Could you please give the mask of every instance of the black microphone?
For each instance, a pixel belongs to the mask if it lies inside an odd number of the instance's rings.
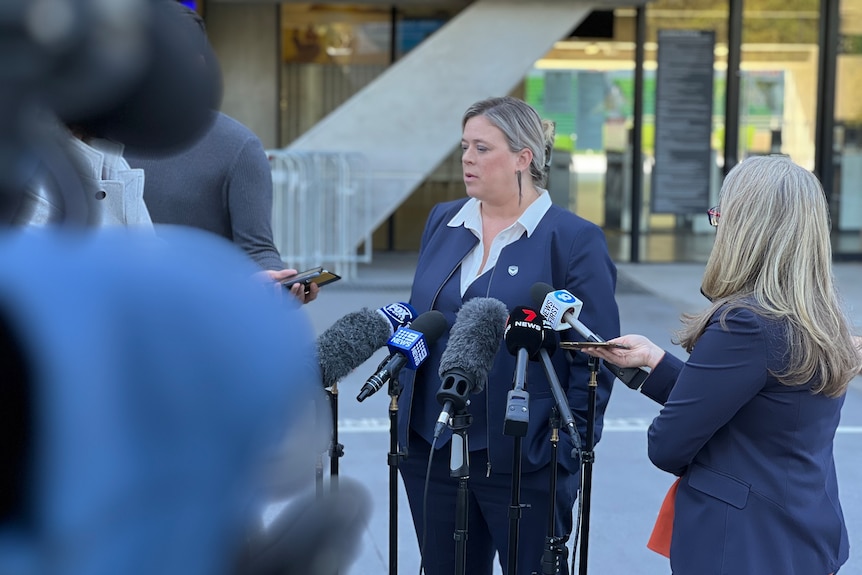
[[[432,310],[422,314],[411,323],[409,328],[405,327],[399,328],[386,343],[391,353],[381,364],[375,373],[365,382],[356,399],[361,402],[372,395],[395,376],[404,367],[414,370],[425,361],[428,355],[428,349],[443,333],[447,327],[447,323],[442,313],[436,310]]]
[[[541,315],[535,310],[527,307],[517,306],[510,315],[506,327],[504,339],[509,352],[516,357],[516,365],[513,378],[513,389],[508,393],[506,413],[504,424],[504,434],[512,436],[521,437],[526,435],[529,418],[529,393],[525,390],[526,382],[526,372],[528,359],[536,356],[542,348],[543,340],[543,324]]]
[[[546,318],[553,329],[558,330],[573,328],[588,341],[599,342],[605,341],[577,319],[583,305],[581,301],[566,290],[556,290],[547,283],[538,282],[531,287],[531,296],[536,303],[541,306],[541,313]],[[624,368],[608,362],[604,362],[604,366],[627,386],[636,390],[640,388],[650,373],[642,368]]]
[[[464,303],[456,315],[456,321],[451,329],[448,344],[442,355],[438,372],[441,379],[441,385],[436,397],[443,407],[434,429],[434,439],[438,438],[448,423],[453,409],[462,409],[466,407],[469,393],[479,393],[484,390],[488,374],[492,367],[502,339],[508,312],[505,304],[494,298],[481,297],[471,299]]]
[[[543,344],[543,321],[538,311],[522,306],[518,306],[511,313],[506,324],[504,338],[508,352],[516,357],[516,366],[514,376],[514,383],[516,387],[523,388],[526,382],[527,359],[536,357]]]
[[[415,317],[415,310],[406,303],[394,303],[375,310],[364,308],[359,311],[348,314],[334,324],[320,335],[317,340],[317,354],[324,388],[331,387],[371,357],[377,350],[386,345],[387,341],[399,327],[409,324]]]
[[[574,446],[573,458],[580,459],[581,441],[567,397],[563,391],[551,358],[558,346],[558,335],[550,326],[547,321],[543,321],[543,340],[541,348],[536,357],[531,357],[532,360],[541,362],[555,400],[557,409],[564,428],[568,431],[573,440]]]
[[[559,345],[559,337],[557,333],[542,316],[543,333],[542,350],[546,351],[548,356],[553,356]],[[531,360],[536,360],[536,357],[531,357]]]

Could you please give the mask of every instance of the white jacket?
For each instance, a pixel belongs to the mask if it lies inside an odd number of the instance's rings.
[[[142,225],[152,228],[152,221],[143,199],[144,183],[144,172],[140,169],[132,169],[122,157],[123,145],[103,139],[92,138],[84,142],[72,136],[69,150],[84,170],[81,175],[88,195],[94,196],[87,198],[90,209],[89,223],[94,226],[117,225]]]

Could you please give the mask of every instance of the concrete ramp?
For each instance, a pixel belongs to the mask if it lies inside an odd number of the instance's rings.
[[[466,8],[443,27],[292,144],[287,151],[359,152],[368,159],[371,182],[371,231],[379,226],[436,167],[453,149],[460,138],[460,117],[470,104],[485,97],[506,95],[523,79],[530,67],[593,10],[612,7],[599,0],[581,2],[568,0],[520,1],[479,0]],[[357,245],[366,237],[363,233],[356,241]]]

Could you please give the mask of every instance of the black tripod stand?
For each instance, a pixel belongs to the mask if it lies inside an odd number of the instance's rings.
[[[588,402],[586,443],[582,451],[582,466],[578,528],[576,532],[576,545],[578,533],[580,536],[579,559],[578,575],[586,575],[588,563],[588,552],[591,499],[592,475],[593,464],[595,459],[594,445],[597,379],[600,359],[590,356],[588,364],[590,369],[590,376],[588,388]],[[574,556],[573,558],[572,570],[574,573]]]
[[[551,431],[552,457],[549,469],[550,477],[550,488],[549,513],[546,541],[542,559],[542,575],[555,575],[560,572],[561,565],[565,561],[569,551],[566,546],[567,536],[557,536],[555,532],[556,495],[559,431],[562,423],[570,434],[574,445],[572,456],[577,462],[581,458],[581,442],[568,401],[557,376],[550,358],[549,349],[542,348],[539,352],[538,358],[542,364],[556,403],[552,410],[549,421]]]
[[[467,481],[469,477],[469,452],[467,434],[467,429],[472,422],[472,416],[466,411],[469,404],[468,394],[473,387],[471,383],[475,378],[461,368],[453,368],[446,371],[436,396],[443,408],[440,418],[435,426],[434,435],[435,442],[447,424],[452,429],[450,463],[450,476],[459,480],[456,502],[456,514],[454,538],[455,542],[455,559],[456,575],[466,575],[466,543],[468,535],[468,492]]]
[[[524,369],[516,370],[514,388],[509,392],[504,423],[504,435],[514,436],[513,453],[511,499],[509,514],[507,572],[513,575],[517,573],[518,546],[519,536],[519,523],[522,511],[520,499],[521,463],[522,438],[526,435],[529,421],[529,393],[525,390],[526,380],[526,362],[528,354],[527,349],[518,349],[519,365],[523,365]]]
[[[455,575],[466,575],[466,544],[468,536],[468,490],[467,481],[469,477],[469,453],[467,433],[467,429],[472,422],[472,416],[463,408],[456,411],[451,417],[450,426],[453,432],[451,439],[450,468],[450,476],[459,480],[456,501],[456,513],[454,539],[455,543]]]
[[[541,565],[542,569],[542,575],[557,575],[560,571],[562,565],[567,558],[568,550],[566,546],[567,535],[557,536],[555,531],[556,523],[556,501],[558,450],[560,421],[559,411],[554,406],[550,416],[549,423],[551,430],[550,440],[552,447],[550,468],[549,493],[550,497],[549,502],[547,532]]]
[[[399,463],[403,455],[398,444],[397,422],[398,412],[398,400],[402,389],[396,372],[390,378],[388,388],[388,394],[390,398],[389,408],[390,446],[387,459],[390,470],[389,477],[389,575],[397,575],[398,539],[398,471]]]
[[[332,432],[329,446],[327,450],[330,461],[330,483],[331,491],[337,490],[339,467],[339,458],[344,455],[344,446],[338,442],[338,388],[337,382],[326,388],[327,399],[331,412]],[[323,497],[324,481],[324,457],[322,452],[317,458],[315,465],[315,489],[317,497]]]
[[[330,460],[330,491],[336,491],[338,486],[339,464],[340,459],[344,454],[344,446],[338,442],[338,418],[339,414],[338,401],[339,394],[337,382],[330,387],[326,389],[328,396],[331,411],[332,427],[332,434],[328,452]],[[316,482],[318,495],[322,495],[323,477],[323,466],[321,460],[316,469]]]

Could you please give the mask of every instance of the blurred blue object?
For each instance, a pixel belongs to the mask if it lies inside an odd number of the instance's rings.
[[[308,453],[326,444],[331,423],[307,417],[322,394],[311,323],[292,297],[251,277],[258,270],[242,252],[224,239],[193,230],[161,230],[159,237],[126,229],[60,230],[44,229],[0,231],[0,319],[22,354],[28,396],[29,424],[20,431],[30,449],[14,468],[0,461],[1,485],[19,485],[15,511],[0,516],[0,573],[31,575],[213,575],[232,572],[261,489],[264,465],[282,445],[301,442]],[[296,486],[314,478],[312,466],[303,461],[292,466]],[[6,366],[13,347],[4,347]],[[14,384],[0,376],[0,388]]]

